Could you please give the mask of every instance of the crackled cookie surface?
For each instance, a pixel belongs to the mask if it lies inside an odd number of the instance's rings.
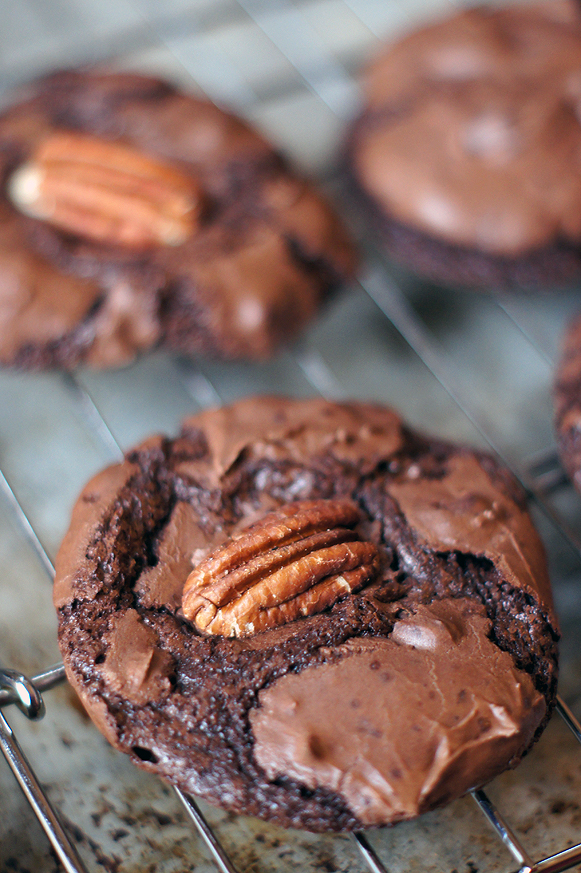
[[[177,438],[153,437],[89,482],[75,506],[70,527],[58,554],[54,597],[59,616],[59,641],[69,679],[100,731],[139,765],[220,806],[313,831],[351,829],[406,820],[459,796],[516,764],[540,733],[552,709],[555,694],[557,632],[542,545],[526,511],[523,495],[510,475],[488,456],[425,438],[409,431],[394,412],[378,405],[264,397],[246,400],[188,418]]]
[[[158,344],[188,354],[235,358],[265,358],[292,339],[313,316],[335,286],[354,271],[354,246],[334,213],[309,183],[293,173],[268,143],[241,121],[205,101],[181,93],[161,80],[134,75],[69,72],[52,75],[28,87],[19,101],[0,116],[0,363],[25,367],[119,366]]]
[[[415,31],[384,50],[368,67],[364,81],[364,111],[353,128],[349,148],[351,171],[394,255],[417,271],[445,281],[474,285],[538,284],[567,281],[581,273],[581,7],[573,0],[548,0],[496,8],[477,6]]]

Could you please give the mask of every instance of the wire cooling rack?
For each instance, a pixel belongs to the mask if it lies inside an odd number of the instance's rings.
[[[261,873],[268,871],[467,871],[563,871],[581,862],[581,730],[574,714],[581,703],[581,660],[577,643],[581,626],[581,501],[563,476],[554,452],[550,389],[562,328],[577,306],[578,291],[523,296],[472,295],[419,282],[390,266],[347,197],[334,161],[345,125],[357,104],[356,70],[381,37],[394,34],[424,17],[453,7],[442,0],[168,0],[162,5],[152,0],[3,0],[0,34],[0,79],[6,88],[54,67],[114,58],[117,66],[160,72],[229,106],[256,123],[296,161],[319,179],[350,220],[366,252],[361,279],[330,306],[297,346],[264,365],[201,363],[154,353],[122,371],[67,375],[0,372],[0,744],[8,766],[0,759],[0,873],[53,870],[170,873],[182,871]],[[65,683],[56,645],[56,621],[50,601],[51,566],[75,496],[89,476],[150,432],[176,432],[181,417],[204,407],[260,392],[374,399],[397,407],[411,424],[428,432],[493,450],[511,467],[530,493],[531,508],[546,543],[563,633],[560,713],[519,769],[498,778],[491,786],[415,822],[355,835],[322,836],[290,831],[198,804],[136,768],[109,747],[88,721]]]

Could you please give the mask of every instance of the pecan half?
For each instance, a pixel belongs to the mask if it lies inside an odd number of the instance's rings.
[[[380,554],[377,545],[360,539],[354,528],[362,519],[356,504],[346,500],[316,500],[290,504],[237,534],[210,554],[195,568],[186,581],[182,597],[182,613],[202,631],[232,637],[245,636],[319,612],[329,607],[340,597],[369,583],[379,572]]]
[[[197,228],[201,206],[201,193],[195,180],[169,164],[146,155],[134,147],[75,132],[58,132],[52,134],[39,145],[28,162],[17,168],[8,181],[8,194],[12,202],[21,212],[46,221],[62,230],[97,241],[135,248],[143,248],[154,245],[178,245],[184,242]]]

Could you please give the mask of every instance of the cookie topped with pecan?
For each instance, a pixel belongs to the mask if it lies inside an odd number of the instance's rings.
[[[190,417],[177,438],[154,437],[127,454],[125,461],[96,475],[81,494],[57,558],[54,597],[59,616],[59,641],[69,679],[99,730],[138,765],[219,806],[315,831],[352,829],[409,819],[478,787],[517,762],[539,736],[555,703],[557,630],[543,548],[527,512],[523,493],[510,474],[488,455],[416,435],[390,410],[373,404],[258,397]]]
[[[180,92],[159,79],[121,73],[67,72],[54,74],[29,87],[22,99],[0,115],[0,364],[28,367],[122,366],[142,352],[159,345],[191,355],[231,358],[266,358],[298,334],[337,285],[354,272],[355,250],[342,224],[313,186],[294,172],[274,149],[245,123],[208,102]]]

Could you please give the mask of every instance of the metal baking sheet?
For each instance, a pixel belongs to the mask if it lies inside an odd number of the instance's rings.
[[[5,0],[0,8],[0,84],[6,90],[54,67],[107,60],[122,68],[159,72],[226,105],[253,121],[305,170],[320,180],[354,225],[367,254],[361,279],[334,301],[295,347],[265,365],[198,363],[154,353],[123,370],[99,373],[82,370],[73,375],[0,372],[0,513],[0,663],[33,675],[59,660],[50,584],[41,549],[54,558],[76,495],[89,476],[152,431],[175,432],[182,417],[205,406],[260,392],[373,399],[394,405],[416,428],[497,451],[531,489],[532,507],[547,547],[563,631],[561,694],[579,716],[581,712],[581,587],[579,541],[581,501],[559,478],[554,456],[550,386],[563,325],[579,305],[579,289],[500,298],[494,294],[468,294],[415,281],[388,263],[345,196],[336,164],[342,133],[359,100],[355,72],[381,39],[455,6],[440,0],[166,0]],[[159,780],[137,770],[98,735],[65,684],[45,693],[46,718],[33,724],[12,706],[3,710],[90,873],[214,871],[214,865],[173,792]],[[534,858],[544,857],[581,841],[581,749],[561,720],[555,718],[539,744],[517,771],[503,775],[490,786],[489,794]],[[416,870],[467,873],[516,870],[517,865],[469,797],[413,823],[367,833],[368,839],[390,873]],[[363,871],[367,868],[351,836],[318,836],[287,830],[201,806],[240,873],[275,871]],[[60,867],[46,838],[4,761],[0,761],[0,872],[59,871]],[[558,486],[545,491],[544,467]],[[22,523],[22,509],[39,541]]]

